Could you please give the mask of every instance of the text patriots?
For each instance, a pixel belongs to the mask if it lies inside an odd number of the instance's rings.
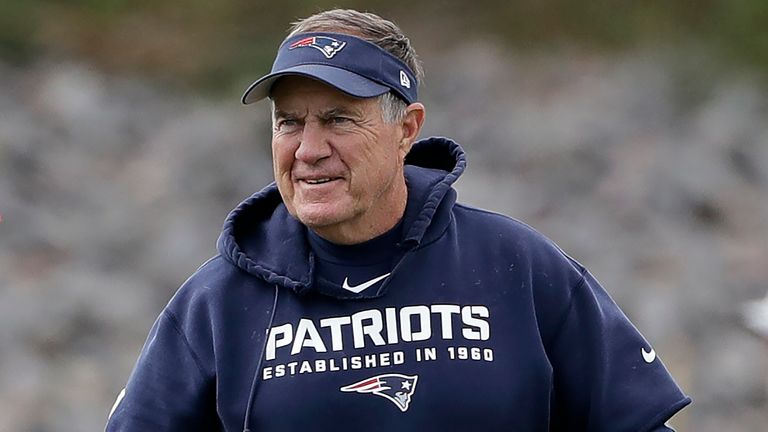
[[[336,352],[351,348],[360,349],[372,346],[394,345],[403,342],[417,342],[439,337],[445,341],[460,337],[466,340],[481,341],[490,339],[489,311],[486,306],[476,305],[463,306],[448,304],[416,305],[399,308],[371,309],[359,311],[349,316],[329,317],[317,320],[303,318],[297,323],[288,323],[269,328],[265,357],[267,361],[275,359],[278,353],[296,355],[307,349],[313,349],[316,353]]]

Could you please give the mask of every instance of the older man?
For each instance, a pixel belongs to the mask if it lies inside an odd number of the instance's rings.
[[[276,182],[246,200],[228,216],[218,244],[220,254],[206,263],[183,285],[155,323],[128,384],[113,408],[107,431],[368,430],[666,431],[665,421],[691,401],[678,388],[655,353],[593,277],[545,237],[515,219],[458,204],[452,186],[466,166],[463,150],[449,139],[432,138],[414,143],[424,122],[425,108],[416,98],[421,69],[409,41],[394,24],[371,14],[333,9],[298,22],[280,47],[271,73],[255,82],[243,95],[245,104],[269,97],[272,102],[273,130],[272,149]]]

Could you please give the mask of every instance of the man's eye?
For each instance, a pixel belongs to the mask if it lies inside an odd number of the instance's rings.
[[[292,119],[281,119],[277,121],[277,125],[276,125],[278,129],[288,128],[292,128],[296,126],[298,123],[296,120]]]
[[[351,118],[335,116],[337,117],[331,117],[331,123],[337,125],[342,125],[347,124],[352,122]]]

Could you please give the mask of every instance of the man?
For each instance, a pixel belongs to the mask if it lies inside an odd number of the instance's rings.
[[[255,82],[244,94],[244,104],[270,97],[273,116],[272,152],[276,182],[246,200],[229,215],[218,243],[220,254],[206,263],[183,285],[155,323],[127,385],[113,408],[107,431],[371,430],[667,431],[664,422],[689,403],[654,352],[594,278],[584,268],[532,228],[507,217],[458,204],[452,186],[466,166],[463,150],[449,139],[431,138],[414,143],[424,122],[425,108],[416,98],[421,69],[410,43],[395,25],[372,14],[333,9],[299,21],[280,47],[271,73]]]

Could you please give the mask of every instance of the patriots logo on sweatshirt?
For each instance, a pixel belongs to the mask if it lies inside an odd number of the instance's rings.
[[[395,404],[402,412],[407,411],[418,380],[418,375],[409,376],[398,374],[383,374],[366,379],[340,388],[340,391],[347,392],[368,393],[383,397]]]
[[[346,43],[327,36],[312,36],[294,42],[289,46],[289,50],[304,47],[311,47],[317,49],[323,53],[326,58],[330,59],[345,47]]]

